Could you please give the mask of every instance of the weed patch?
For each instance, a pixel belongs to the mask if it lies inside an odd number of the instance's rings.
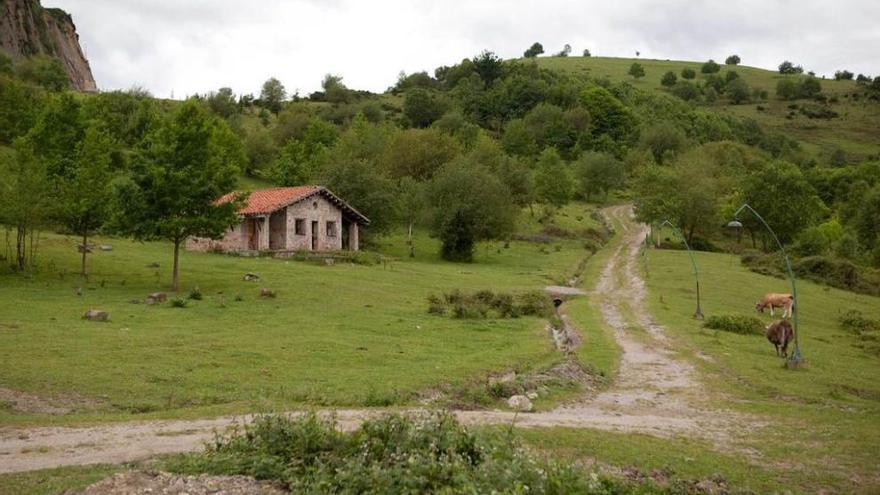
[[[482,290],[471,293],[466,293],[456,289],[439,296],[432,294],[427,297],[428,307],[428,314],[447,315],[457,319],[500,318],[516,318],[523,316],[550,317],[554,311],[551,299],[541,291],[531,291],[518,294],[498,293],[488,290]]]
[[[712,329],[745,335],[763,335],[765,328],[761,320],[755,317],[739,315],[714,315],[707,318],[704,323],[704,327]]]

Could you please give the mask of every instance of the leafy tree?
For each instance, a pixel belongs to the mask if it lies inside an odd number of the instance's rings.
[[[67,176],[74,167],[74,155],[72,151],[76,149],[82,139],[85,127],[82,106],[79,101],[70,94],[66,93],[49,100],[42,110],[35,124],[29,131],[24,139],[36,158],[43,163],[47,172],[51,178]]]
[[[273,140],[269,131],[259,125],[248,130],[244,138],[244,147],[247,159],[247,164],[244,171],[250,175],[259,176],[265,176],[267,170],[278,154],[278,148]]]
[[[524,58],[533,58],[539,55],[544,53],[544,49],[541,43],[535,41],[524,53]]]
[[[237,210],[239,203],[235,201],[217,204],[217,199],[234,188],[245,158],[240,142],[224,122],[210,116],[195,101],[189,100],[182,105],[148,138],[131,171],[129,181],[121,185],[118,191],[122,208],[121,215],[117,220],[119,228],[139,239],[168,239],[173,245],[172,289],[177,291],[179,287],[179,250],[182,243],[190,236],[218,238],[230,227],[238,223]]]
[[[871,188],[860,201],[861,206],[857,211],[853,223],[859,241],[866,250],[871,250],[880,247],[880,183]]]
[[[88,277],[87,267],[88,236],[102,226],[107,220],[112,193],[110,186],[112,175],[110,169],[112,146],[108,135],[93,125],[85,130],[83,138],[76,148],[73,166],[66,175],[58,179],[59,200],[57,214],[63,224],[82,239],[81,276]]]
[[[696,99],[700,96],[699,87],[688,81],[680,81],[673,87],[672,92],[675,96],[685,101],[691,101]]]
[[[509,191],[496,176],[481,166],[474,166],[459,160],[443,167],[432,180],[428,193],[432,231],[442,241],[441,256],[448,261],[471,262],[476,243],[480,241],[506,238],[513,230],[518,210],[511,202]]]
[[[778,80],[776,88],[776,96],[783,100],[793,100],[799,98],[799,89],[797,81],[787,78]]]
[[[322,81],[321,85],[323,89],[325,101],[332,103],[347,103],[351,101],[353,97],[353,92],[342,83],[342,76],[327,74]]]
[[[637,121],[631,110],[605,88],[598,86],[593,86],[582,91],[579,96],[579,100],[584,109],[588,112],[592,119],[593,135],[598,137],[604,134],[618,142],[631,142],[637,135]]]
[[[630,75],[637,80],[645,76],[645,72],[644,68],[641,64],[637,63],[633,63],[630,67],[628,73]]]
[[[677,80],[676,74],[672,71],[668,71],[662,76],[661,80],[661,84],[666,87],[672,87],[676,84]]]
[[[854,76],[855,75],[851,72],[847,70],[839,70],[835,72],[834,76],[835,80],[853,80]]]
[[[593,194],[603,193],[606,197],[608,193],[623,186],[626,176],[625,165],[611,154],[602,152],[585,152],[577,163],[576,169],[582,192],[588,201]]]
[[[22,140],[18,140],[13,150],[0,148],[0,223],[11,226],[15,233],[15,268],[20,271],[32,269],[36,252],[36,229],[43,225],[48,219],[52,202],[50,182],[44,164],[33,155],[30,146],[26,146]]]
[[[741,61],[741,60],[739,56],[734,54],[730,56],[725,60],[725,64],[728,65],[738,65]]]
[[[227,87],[221,87],[218,91],[210,93],[206,99],[208,105],[214,113],[223,118],[227,119],[238,113],[240,109],[236,98],[231,88]]]
[[[403,113],[414,127],[424,128],[429,126],[447,112],[450,107],[450,101],[443,95],[436,92],[420,88],[416,88],[407,92],[403,105]]]
[[[272,77],[263,84],[260,97],[261,105],[276,115],[280,112],[283,103],[287,96],[286,90],[282,83],[277,79]]]
[[[642,134],[641,139],[642,145],[650,151],[654,159],[657,163],[662,164],[669,158],[684,150],[687,145],[687,139],[683,131],[671,122],[659,122],[645,129]]]
[[[736,78],[726,84],[725,89],[725,93],[733,104],[740,104],[750,101],[751,95],[751,90],[747,84],[741,79]]]
[[[782,243],[789,244],[800,231],[816,222],[826,210],[825,206],[816,191],[795,165],[785,162],[773,162],[744,179],[741,188],[742,201],[749,204],[762,215],[765,220],[776,233]],[[754,224],[751,219],[743,219],[744,223]]]
[[[533,187],[531,173],[527,166],[518,159],[504,156],[496,172],[496,174],[501,181],[509,190],[511,200],[516,206],[523,207],[530,205],[533,201]]]
[[[453,138],[436,129],[411,129],[397,132],[388,144],[382,159],[391,177],[398,178],[409,176],[420,180],[429,178],[445,164],[449,162],[461,153],[461,147]]]
[[[803,68],[800,66],[796,66],[791,62],[786,60],[781,63],[778,68],[778,72],[781,74],[798,74],[803,73]]]
[[[857,75],[856,79],[857,83],[862,84],[866,84],[871,82],[872,78],[861,73]]]
[[[483,82],[485,87],[489,87],[496,79],[500,78],[503,72],[503,63],[502,59],[492,52],[485,50],[473,58],[472,63],[473,69],[479,76]]]
[[[725,83],[729,83],[734,80],[739,78],[739,74],[736,71],[732,70],[728,70],[725,74]]]
[[[821,84],[818,78],[811,76],[807,76],[800,81],[800,85],[799,92],[801,98],[812,98],[819,95],[821,92]]]
[[[426,184],[408,176],[403,178],[399,181],[398,188],[398,192],[400,204],[400,211],[402,218],[407,226],[407,238],[406,242],[409,249],[409,257],[415,257],[415,248],[413,240],[413,234],[414,226],[419,219],[425,214],[426,202]]]
[[[396,94],[415,88],[431,89],[436,87],[438,82],[424,71],[418,72],[408,75],[405,72],[401,71],[397,82],[392,90],[392,93]]]
[[[695,78],[696,77],[696,73],[693,69],[686,67],[684,68],[683,68],[681,72],[681,76],[683,79],[690,80]]]
[[[714,60],[710,59],[701,66],[701,72],[704,74],[713,74],[719,72],[721,67]]]
[[[311,181],[324,160],[328,149],[332,146],[337,137],[336,126],[313,116],[310,121],[301,139],[292,139],[281,149],[272,167],[272,177],[276,183],[288,186],[301,185]]]
[[[549,146],[555,147],[559,150],[566,151],[570,149],[576,144],[577,136],[567,120],[566,115],[562,108],[548,103],[540,103],[527,113],[523,120],[528,131],[539,150]]]
[[[555,56],[560,57],[567,57],[570,55],[572,48],[570,44],[565,44],[562,50],[556,54],[555,55]]]
[[[574,191],[574,184],[567,167],[555,148],[550,147],[544,150],[539,157],[536,166],[536,171],[534,181],[534,189],[535,197],[539,202],[557,207],[563,206],[570,201]]]
[[[50,91],[58,92],[69,88],[71,83],[60,59],[40,54],[20,61],[16,66],[16,71],[21,79],[38,85]]]
[[[586,58],[589,57],[591,57],[591,53],[589,49],[584,49],[583,52],[582,56]]]
[[[373,237],[387,232],[398,221],[399,211],[397,197],[398,192],[393,182],[374,164],[363,158],[346,159],[338,160],[331,156],[330,162],[322,170],[319,176],[319,181],[365,215],[371,220],[370,228],[362,232],[362,241],[369,243]]]
[[[516,119],[511,121],[505,126],[504,133],[502,137],[502,144],[505,151],[511,154],[522,156],[531,156],[538,152],[538,146],[532,133],[526,124],[523,119]]]
[[[6,77],[0,76],[0,143],[11,144],[15,138],[22,136],[32,127],[42,104],[42,99],[36,89],[15,79]]]

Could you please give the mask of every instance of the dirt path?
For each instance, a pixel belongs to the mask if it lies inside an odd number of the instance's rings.
[[[693,367],[676,356],[662,327],[655,323],[645,309],[646,290],[638,269],[640,244],[645,238],[646,227],[633,223],[629,206],[607,208],[605,214],[620,232],[620,239],[589,296],[600,305],[605,320],[612,329],[622,352],[618,376],[611,388],[595,396],[545,412],[517,415],[504,411],[456,411],[457,415],[464,424],[490,424],[515,422],[520,427],[566,426],[646,433],[666,437],[676,435],[707,439],[718,445],[724,446],[745,422],[731,413],[713,409]],[[116,423],[92,427],[47,427],[23,429],[0,429],[0,473],[34,470],[61,466],[127,462],[164,454],[197,450],[218,431],[252,420],[251,415],[199,420]],[[382,410],[339,410],[335,412],[341,428],[353,428],[366,418],[382,414]]]

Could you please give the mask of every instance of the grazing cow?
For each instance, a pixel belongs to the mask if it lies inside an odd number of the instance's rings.
[[[774,316],[774,308],[783,308],[784,310],[782,317],[787,318],[792,316],[792,312],[794,308],[794,299],[792,295],[787,293],[769,293],[764,295],[762,299],[756,303],[755,307],[757,311],[763,313],[765,308],[770,307],[770,316]]]
[[[783,319],[778,320],[766,326],[766,335],[768,339],[775,347],[777,356],[787,357],[787,347],[790,341],[793,340],[794,332],[791,324],[788,320]]]

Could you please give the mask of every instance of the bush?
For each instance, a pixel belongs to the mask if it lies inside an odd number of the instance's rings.
[[[842,328],[859,334],[866,332],[880,331],[880,320],[865,317],[859,310],[850,310],[839,317],[838,321]]]
[[[690,101],[695,99],[699,97],[699,89],[693,83],[686,81],[683,81],[676,83],[672,90],[673,95],[681,99],[686,101]]]
[[[200,287],[194,287],[189,293],[187,298],[191,300],[195,300],[199,301],[203,299],[203,295],[199,288]]]
[[[218,437],[203,453],[179,456],[165,463],[165,469],[184,474],[247,475],[258,479],[279,481],[293,493],[526,493],[542,494],[561,493],[597,494],[658,493],[651,481],[633,481],[622,477],[618,479],[589,473],[568,463],[557,462],[523,448],[509,433],[496,430],[477,433],[459,424],[452,414],[443,413],[414,417],[391,415],[366,421],[353,433],[341,433],[334,419],[322,419],[313,413],[299,418],[265,416],[226,437]],[[674,483],[663,488],[663,493],[690,493],[687,483]]]
[[[756,317],[739,315],[714,315],[707,318],[703,325],[707,328],[729,332],[746,335],[763,335],[765,330],[763,322]]]
[[[187,301],[181,298],[174,298],[170,300],[170,302],[171,306],[175,308],[186,308],[188,304]]]
[[[666,87],[671,87],[675,85],[677,81],[677,77],[675,73],[671,71],[667,71],[662,77],[661,80],[661,84]]]
[[[834,287],[861,293],[875,295],[880,295],[880,271],[856,265],[850,261],[826,256],[810,256],[793,262],[792,269],[797,275],[807,279],[826,284]]]
[[[714,60],[710,59],[701,66],[701,72],[704,74],[713,74],[719,72],[720,68],[721,68],[719,64],[717,64]]]
[[[428,314],[444,315],[449,314],[454,318],[463,319],[471,319],[486,318],[490,316],[501,318],[517,318],[521,316],[527,316],[548,317],[553,311],[552,301],[546,294],[540,291],[527,292],[516,295],[505,293],[495,293],[489,290],[483,290],[468,294],[457,289],[446,293],[441,297],[432,294],[428,296]]]
[[[696,72],[692,69],[687,67],[682,69],[681,73],[680,73],[682,78],[687,80],[694,79],[696,76]]]

